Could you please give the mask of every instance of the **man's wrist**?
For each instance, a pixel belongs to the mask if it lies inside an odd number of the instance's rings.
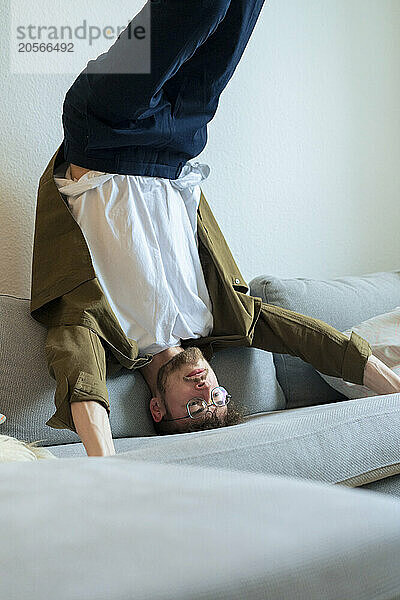
[[[76,401],[71,403],[71,412],[76,430],[86,450],[88,456],[109,456],[115,454],[115,450],[107,411],[103,405],[96,401]]]
[[[364,372],[364,380],[362,384],[378,394],[391,394],[400,392],[400,379],[398,375],[374,355],[370,355],[366,364]]]
[[[111,442],[108,435],[101,431],[93,432],[92,431],[92,435],[83,440],[84,445],[88,456],[108,456],[116,454],[112,439]]]

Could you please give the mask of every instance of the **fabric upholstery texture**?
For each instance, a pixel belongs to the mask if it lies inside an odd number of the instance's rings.
[[[220,429],[150,438],[129,438],[115,440],[116,452],[123,458],[126,454],[138,461],[142,461],[227,469],[234,471],[282,475],[354,487],[360,486],[387,477],[400,474],[400,448],[398,434],[400,423],[400,393],[309,407],[276,411],[247,418],[245,423]],[[77,444],[67,447],[54,446],[49,449],[58,456],[76,456]]]
[[[130,453],[125,456],[82,458],[2,465],[2,490],[8,490],[0,496],[0,527],[3,538],[13,542],[0,544],[0,559],[3,575],[0,579],[0,597],[12,600],[42,600],[56,596],[57,600],[96,599],[203,600],[322,600],[398,600],[400,596],[400,502],[380,494],[279,476],[232,472],[224,470],[137,461]]]

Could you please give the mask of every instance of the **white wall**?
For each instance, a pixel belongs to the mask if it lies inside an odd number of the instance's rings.
[[[290,277],[332,277],[400,268],[400,174],[400,0],[267,0],[257,25],[235,74],[222,95],[216,116],[209,126],[209,141],[205,150],[193,160],[205,161],[212,167],[211,175],[202,188],[246,280],[262,274]],[[1,128],[0,225],[0,292],[29,298],[36,195],[39,178],[62,139],[61,109],[65,93],[77,75],[34,75],[9,73],[9,7],[2,1],[0,12]]]

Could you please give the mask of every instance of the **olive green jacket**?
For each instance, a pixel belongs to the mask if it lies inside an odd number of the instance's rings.
[[[152,360],[152,354],[139,355],[137,342],[125,335],[97,279],[85,238],[69,207],[58,190],[54,180],[54,170],[64,159],[62,142],[51,159],[39,181],[36,211],[32,272],[30,313],[33,318],[48,328],[45,349],[49,372],[57,383],[55,395],[56,413],[45,423],[54,428],[67,428],[76,432],[70,408],[70,402],[92,399],[99,402],[110,412],[108,393],[106,385],[106,363],[111,360],[117,368],[138,369]],[[267,306],[270,319],[282,320],[282,314],[299,316],[298,313],[263,303],[261,298],[248,295],[249,287],[241,274],[224,237],[202,192],[197,214],[198,251],[212,305],[213,329],[210,336],[181,341],[182,348],[191,345],[200,346],[207,360],[218,350],[233,346],[252,346],[255,326],[263,310]],[[309,362],[318,370],[334,376],[342,376],[343,348],[348,359],[344,365],[348,379],[360,384],[362,369],[371,349],[365,340],[353,332],[350,340],[332,328],[340,341],[337,345],[336,367],[331,347],[324,363],[324,354],[321,350],[322,331],[325,325],[322,321],[316,320],[319,330],[315,340],[307,338]],[[293,351],[295,335],[299,339],[299,329],[294,326],[287,326],[278,337],[270,340],[265,335],[258,347],[276,352],[301,355]]]

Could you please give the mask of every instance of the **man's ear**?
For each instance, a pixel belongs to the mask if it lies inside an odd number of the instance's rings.
[[[157,423],[161,421],[166,412],[165,406],[161,398],[157,396],[151,398],[149,406],[153,419]]]

